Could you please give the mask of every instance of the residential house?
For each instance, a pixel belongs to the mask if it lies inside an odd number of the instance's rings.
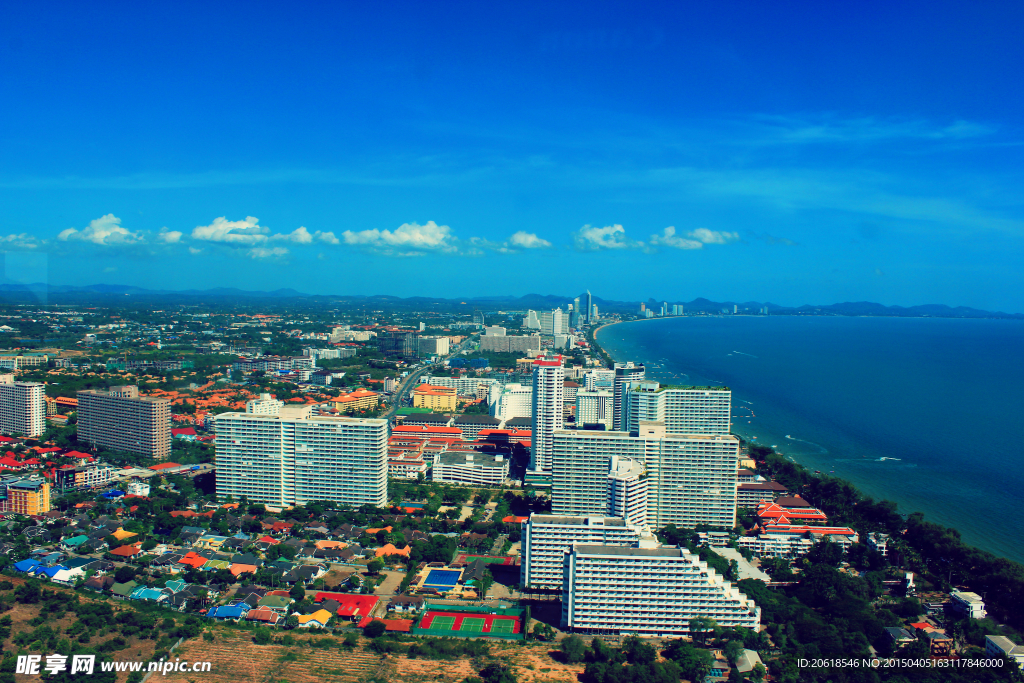
[[[115,599],[128,600],[132,593],[138,586],[137,582],[133,581],[129,581],[125,583],[114,583],[110,589],[112,595]]]
[[[245,618],[249,610],[247,605],[243,603],[225,606],[218,606],[213,608],[207,613],[207,617],[213,619],[221,620],[238,621]]]
[[[333,615],[324,609],[320,609],[309,615],[298,615],[299,628],[325,628]]]

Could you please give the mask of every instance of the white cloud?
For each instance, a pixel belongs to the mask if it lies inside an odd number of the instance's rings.
[[[317,231],[314,235],[314,239],[327,244],[337,245],[340,244],[340,240],[336,237],[334,233],[330,231],[325,232]]]
[[[735,232],[715,231],[704,228],[698,228],[686,234],[691,238],[706,244],[724,244],[740,240],[739,234]]]
[[[210,225],[193,228],[192,239],[230,244],[241,246],[251,246],[265,243],[268,239],[267,234],[269,230],[265,227],[258,225],[258,218],[249,216],[243,221],[229,221],[224,217],[216,218]]]
[[[248,255],[254,259],[263,259],[281,257],[288,254],[289,250],[283,247],[255,247],[249,250]]]
[[[38,248],[42,243],[33,236],[25,233],[13,234],[6,236],[0,236],[0,250],[17,249],[22,249],[29,250]]]
[[[433,221],[429,221],[424,225],[413,223],[407,223],[400,226],[393,231],[372,229],[355,232],[347,230],[342,233],[342,240],[347,244],[364,246],[389,251],[394,248],[451,252],[458,250],[448,225],[439,226]]]
[[[511,236],[509,240],[509,245],[516,247],[527,249],[539,249],[548,248],[552,246],[551,242],[538,237],[536,234],[523,231],[518,231]]]
[[[662,234],[655,234],[650,236],[650,244],[688,250],[699,249],[703,249],[703,242],[698,240],[686,238],[676,235],[676,230],[674,226],[669,226],[664,229]]]
[[[583,226],[580,230],[573,234],[573,238],[578,248],[586,250],[642,248],[644,243],[633,241],[626,237],[624,227],[620,224],[597,228],[589,225]]]
[[[87,227],[80,231],[72,227],[60,232],[57,238],[61,241],[83,241],[102,246],[118,246],[139,244],[144,242],[145,238],[141,232],[132,232],[121,226],[121,220],[111,213],[91,221]]]
[[[203,250],[199,248],[193,247],[190,246],[188,249],[191,254],[195,255],[201,253]]]
[[[163,243],[170,244],[180,243],[183,233],[180,231],[170,231],[165,227],[157,234],[157,239]]]
[[[290,233],[272,235],[270,239],[276,241],[288,241],[300,244],[311,244],[314,239],[314,235],[309,232],[307,228],[301,226]]]

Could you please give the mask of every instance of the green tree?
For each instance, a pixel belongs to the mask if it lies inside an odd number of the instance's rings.
[[[386,632],[386,626],[384,622],[380,620],[372,620],[364,629],[364,636],[371,639],[378,638]]]
[[[384,561],[380,558],[375,558],[368,563],[367,568],[368,573],[375,575],[379,574],[385,565]]]
[[[306,594],[303,582],[296,582],[289,591],[289,595],[295,602],[301,602],[305,600]]]
[[[578,663],[584,661],[587,651],[586,645],[580,636],[571,635],[561,640],[559,648],[567,663]]]
[[[292,614],[287,617],[285,624],[285,628],[292,629],[298,628],[299,623],[297,614]]]
[[[764,679],[767,673],[765,667],[759,662],[755,664],[750,675],[750,679],[755,683],[761,683]]]
[[[725,645],[723,649],[723,654],[731,667],[735,667],[737,661],[743,654],[744,649],[742,643],[736,640],[730,640]]]

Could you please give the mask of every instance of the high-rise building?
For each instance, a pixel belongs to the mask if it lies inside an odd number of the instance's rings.
[[[382,333],[377,336],[377,342],[379,351],[386,357],[395,357],[414,358],[419,356],[419,331],[412,332],[386,332]]]
[[[107,390],[86,390],[78,392],[78,438],[93,445],[141,454],[157,459],[164,459],[169,456],[171,448],[171,401],[161,398],[139,396],[138,386],[114,386]]]
[[[273,398],[271,394],[267,393],[261,393],[258,399],[249,400],[246,404],[246,413],[252,414],[271,415],[277,415],[284,404],[284,402]]]
[[[41,383],[27,382],[15,382],[13,374],[0,375],[0,432],[10,435],[17,434],[28,437],[40,436],[45,430],[46,408],[45,386]]]
[[[613,393],[608,390],[581,390],[576,392],[575,415],[575,422],[578,427],[597,425],[602,425],[605,430],[611,430],[613,426]]]
[[[592,323],[597,321],[599,318],[598,309],[598,305],[594,304],[591,309],[590,320]]]
[[[565,553],[563,561],[562,628],[598,634],[632,634],[667,637],[691,635],[689,625],[692,619],[699,617],[712,619],[716,625],[726,628],[744,627],[756,631],[760,624],[760,607],[688,550],[673,546],[660,546],[655,539],[642,539],[633,547],[578,543]]]
[[[245,495],[250,501],[288,506],[314,501],[328,500],[356,507],[367,504],[379,507],[386,505],[388,464],[387,455],[388,424],[386,420],[341,417],[311,416],[312,407],[285,405],[277,416],[242,413],[224,413],[216,417],[218,440],[217,467],[217,496],[224,497],[230,495],[237,499]]]
[[[586,323],[593,323],[597,316],[597,310],[595,305],[593,304],[591,292],[587,289],[586,296]]]
[[[551,452],[551,497],[553,514],[582,515],[608,514],[608,478],[614,457],[627,458],[644,464],[648,488],[647,521],[650,528],[659,529],[670,523],[690,529],[702,523],[714,527],[732,528],[735,524],[739,440],[731,435],[667,434],[662,423],[641,422],[638,432],[579,430],[559,430],[554,433]]]
[[[623,402],[624,415],[621,430],[626,431],[637,431],[640,422],[663,422],[668,434],[729,434],[731,430],[731,391],[726,387],[663,386],[653,381],[634,381],[625,387],[626,396]]]
[[[419,356],[426,357],[436,355],[447,355],[450,350],[450,339],[446,336],[433,336],[427,337],[421,336],[419,339]]]
[[[541,328],[541,334],[544,336],[551,336],[568,333],[568,316],[565,315],[559,307],[549,312],[542,312],[540,320]]]
[[[476,309],[473,313],[472,322],[477,325],[481,326],[481,327],[485,325],[485,317],[483,312]]]
[[[608,516],[624,519],[629,524],[646,528],[648,512],[648,483],[643,462],[630,458],[613,455],[609,465],[607,498]]]
[[[532,329],[541,330],[541,325],[540,320],[536,312],[532,310],[528,310],[523,323],[523,327],[527,329]]]
[[[612,518],[601,515],[589,516],[558,516],[533,513],[522,525],[521,544],[521,585],[533,590],[558,589],[562,586],[563,574],[563,556],[573,543],[589,543],[613,546],[628,546],[637,542],[644,533],[640,527],[629,525],[620,518]]]
[[[539,356],[533,361],[532,404],[531,469],[535,471],[551,471],[551,453],[554,432],[563,428],[564,377],[563,360],[561,354],[552,356]]]
[[[614,368],[615,372],[613,394],[613,427],[616,431],[625,429],[625,424],[623,419],[626,390],[630,383],[644,379],[645,369],[643,365],[634,365],[631,361],[626,363],[615,363]]]
[[[489,400],[490,412],[492,416],[502,421],[510,420],[517,417],[532,418],[533,392],[532,387],[518,383],[510,383],[503,385],[493,385],[489,392]]]

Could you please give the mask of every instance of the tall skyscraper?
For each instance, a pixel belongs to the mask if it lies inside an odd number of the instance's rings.
[[[626,427],[623,419],[626,390],[630,383],[644,379],[645,369],[643,365],[634,365],[631,361],[626,363],[617,363],[613,366],[615,371],[613,405],[613,429],[622,430]]]
[[[0,375],[0,432],[10,435],[17,434],[28,437],[40,436],[45,430],[46,407],[45,400],[45,387],[42,383],[26,382],[15,382],[12,374]]]
[[[540,319],[536,311],[528,310],[527,314],[524,318],[523,327],[527,329],[533,329],[540,330],[541,326]]]
[[[588,288],[586,295],[586,321],[588,324],[593,322],[596,317],[596,310],[594,307],[590,290]]]
[[[562,355],[539,356],[533,361],[531,460],[531,469],[535,471],[551,471],[551,453],[554,432],[563,428],[564,375]]]
[[[658,529],[670,523],[687,528],[702,524],[718,527],[732,528],[735,524],[739,440],[732,435],[667,434],[663,423],[640,422],[638,433],[616,431],[560,430],[554,433],[551,454],[551,487],[552,513],[562,515],[583,515],[608,514],[608,479],[614,456],[643,463],[646,471],[647,491],[647,521],[651,528]]]
[[[137,453],[158,459],[167,459],[171,449],[171,403],[168,399],[140,396],[137,386],[113,386],[108,391],[94,390],[78,391],[78,438],[96,446]]]
[[[623,402],[624,413],[622,431],[637,431],[641,421],[664,422],[668,434],[729,434],[731,430],[731,391],[726,387],[685,387],[663,386],[653,381],[634,381],[625,387],[626,396]]]
[[[383,507],[387,500],[387,451],[388,425],[386,420],[319,416],[311,416],[312,406],[284,405],[277,414],[224,413],[217,417],[217,496],[230,495],[237,499],[244,495],[251,501],[282,505],[295,505],[313,501],[328,500],[356,507],[366,504]]]

